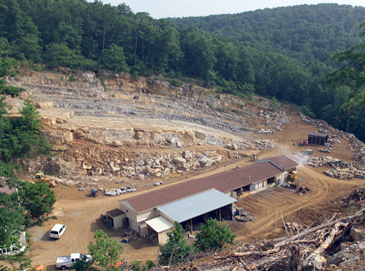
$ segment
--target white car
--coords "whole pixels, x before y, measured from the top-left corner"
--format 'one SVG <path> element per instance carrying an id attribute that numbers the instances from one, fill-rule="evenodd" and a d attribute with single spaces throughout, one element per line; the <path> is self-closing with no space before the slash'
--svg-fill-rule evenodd
<path id="1" fill-rule="evenodd" d="M 49 233 L 49 237 L 53 239 L 58 239 L 63 235 L 66 230 L 67 226 L 62 224 L 55 224 Z"/>
<path id="2" fill-rule="evenodd" d="M 0 256 L 7 255 L 16 255 L 20 253 L 25 251 L 26 247 L 25 245 L 26 243 L 26 234 L 25 232 L 21 232 L 19 239 L 19 247 L 11 246 L 7 249 L 3 248 L 2 249 L 0 244 Z"/>

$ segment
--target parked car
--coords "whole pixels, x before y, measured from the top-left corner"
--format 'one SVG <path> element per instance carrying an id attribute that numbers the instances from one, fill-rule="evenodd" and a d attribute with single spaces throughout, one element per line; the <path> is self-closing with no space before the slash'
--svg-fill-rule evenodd
<path id="1" fill-rule="evenodd" d="M 129 243 L 132 238 L 131 236 L 127 236 L 123 238 L 122 241 L 124 243 Z"/>
<path id="2" fill-rule="evenodd" d="M 80 253 L 72 253 L 70 254 L 72 255 L 68 256 L 57 257 L 56 264 L 56 268 L 58 268 L 64 270 L 68 268 L 71 268 L 77 260 L 80 260 L 85 262 L 92 263 L 92 256 L 90 255 L 84 255 Z"/>
<path id="3" fill-rule="evenodd" d="M 92 189 L 91 192 L 91 196 L 94 197 L 98 196 L 98 191 L 96 189 Z"/>
<path id="4" fill-rule="evenodd" d="M 55 224 L 49 233 L 49 237 L 53 239 L 57 239 L 61 238 L 61 237 L 64 233 L 66 230 L 67 226 L 62 224 Z"/>

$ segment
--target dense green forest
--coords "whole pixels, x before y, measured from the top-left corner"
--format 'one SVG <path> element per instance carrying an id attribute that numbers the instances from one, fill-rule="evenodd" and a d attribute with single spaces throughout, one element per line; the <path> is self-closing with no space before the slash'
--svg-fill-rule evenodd
<path id="1" fill-rule="evenodd" d="M 91 3 L 81 0 L 0 0 L 0 53 L 2 58 L 13 58 L 28 63 L 37 69 L 40 63 L 45 63 L 50 68 L 65 66 L 74 69 L 97 70 L 112 70 L 116 72 L 128 72 L 135 77 L 140 75 L 151 76 L 156 74 L 180 80 L 187 77 L 197 79 L 205 85 L 217 88 L 218 92 L 240 95 L 255 94 L 276 98 L 284 102 L 292 102 L 302 107 L 303 111 L 312 117 L 324 119 L 335 127 L 355 134 L 361 139 L 365 140 L 364 114 L 361 104 L 353 103 L 349 106 L 348 101 L 352 94 L 351 88 L 327 83 L 326 75 L 340 67 L 328 58 L 337 50 L 344 50 L 362 43 L 359 26 L 365 19 L 365 8 L 333 4 L 306 5 L 260 10 L 232 15 L 223 15 L 155 20 L 146 13 L 135 13 L 125 4 L 114 6 L 97 1 Z"/>

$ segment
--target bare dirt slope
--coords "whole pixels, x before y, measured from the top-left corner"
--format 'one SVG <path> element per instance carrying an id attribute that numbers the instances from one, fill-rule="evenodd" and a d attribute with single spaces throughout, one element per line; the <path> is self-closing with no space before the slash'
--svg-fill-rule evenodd
<path id="1" fill-rule="evenodd" d="M 41 226 L 34 226 L 28 231 L 32 236 L 32 249 L 29 253 L 34 265 L 41 264 L 47 266 L 47 270 L 53 270 L 57 256 L 67 255 L 73 252 L 87 253 L 87 245 L 93 241 L 92 235 L 99 228 L 121 241 L 124 230 L 111 230 L 99 220 L 100 214 L 118 207 L 118 201 L 132 195 L 128 194 L 111 197 L 100 195 L 96 198 L 88 197 L 89 187 L 107 188 L 120 187 L 120 182 L 137 187 L 137 193 L 156 188 L 150 185 L 162 179 L 168 185 L 191 178 L 198 178 L 250 164 L 249 157 L 252 153 L 258 153 L 260 158 L 284 154 L 294 158 L 306 148 L 292 145 L 306 139 L 309 132 L 314 132 L 319 127 L 302 122 L 295 108 L 286 106 L 276 113 L 269 110 L 268 103 L 265 99 L 243 100 L 222 95 L 209 95 L 200 88 L 183 87 L 166 89 L 162 83 L 131 82 L 127 77 L 123 84 L 106 81 L 110 87 L 106 92 L 92 76 L 89 83 L 83 76 L 74 86 L 68 81 L 63 81 L 61 76 L 31 73 L 11 83 L 28 88 L 24 98 L 31 98 L 39 108 L 45 124 L 44 130 L 54 142 L 58 157 L 57 164 L 47 168 L 57 169 L 56 175 L 58 179 L 83 180 L 75 185 L 59 185 L 54 189 L 57 199 L 54 212 L 58 221 L 48 220 Z M 361 179 L 341 180 L 328 177 L 321 172 L 325 169 L 302 166 L 298 167 L 300 183 L 311 188 L 310 192 L 304 195 L 298 195 L 282 188 L 273 188 L 240 199 L 238 204 L 255 216 L 255 221 L 246 223 L 229 222 L 230 227 L 237 233 L 239 240 L 250 240 L 260 237 L 270 238 L 282 234 L 281 215 L 287 221 L 297 221 L 302 224 L 311 225 L 336 212 L 341 212 L 334 203 L 350 193 L 356 187 L 364 183 Z M 126 247 L 121 257 L 126 260 L 155 260 L 158 254 L 158 247 L 153 245 L 151 241 L 135 237 Z M 165 159 L 170 175 L 154 175 L 154 170 L 146 171 L 148 165 L 144 164 L 139 174 L 131 175 L 127 172 L 111 170 L 110 162 L 121 168 L 132 165 L 138 160 Z M 183 157 L 186 150 L 209 158 L 212 151 L 217 159 L 209 166 L 187 161 L 185 166 L 173 164 L 171 156 Z M 348 141 L 341 139 L 343 143 L 334 145 L 330 156 L 351 162 L 354 156 Z M 69 227 L 60 240 L 53 241 L 48 238 L 48 232 L 55 222 L 65 224 Z M 41 169 L 45 162 L 40 161 L 29 165 L 30 170 Z M 321 156 L 318 146 L 310 146 L 316 155 Z M 78 191 L 77 186 L 87 187 L 85 191 Z M 123 86 L 129 89 L 117 89 L 114 85 Z M 20 105 L 21 101 L 13 100 L 13 105 Z M 164 90 L 173 95 L 161 94 Z M 339 133 L 333 129 L 332 134 Z"/>

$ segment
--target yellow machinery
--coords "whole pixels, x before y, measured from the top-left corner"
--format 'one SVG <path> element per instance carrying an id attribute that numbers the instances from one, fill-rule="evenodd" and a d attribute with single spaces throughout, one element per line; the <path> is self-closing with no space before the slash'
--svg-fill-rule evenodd
<path id="1" fill-rule="evenodd" d="M 256 154 L 252 154 L 251 159 L 251 161 L 257 161 L 258 159 L 258 155 Z"/>
<path id="2" fill-rule="evenodd" d="M 292 171 L 288 173 L 288 181 L 296 182 L 295 181 L 297 180 L 298 176 L 298 172 L 296 171 Z"/>
<path id="3" fill-rule="evenodd" d="M 35 175 L 35 179 L 39 181 L 40 182 L 45 182 L 49 181 L 49 178 L 45 176 L 43 172 L 41 171 L 40 171 Z"/>

